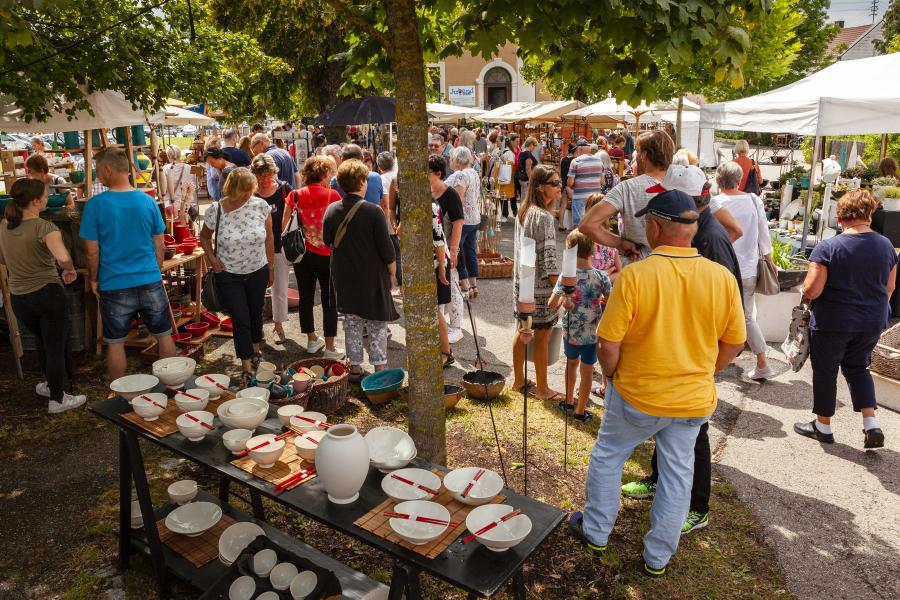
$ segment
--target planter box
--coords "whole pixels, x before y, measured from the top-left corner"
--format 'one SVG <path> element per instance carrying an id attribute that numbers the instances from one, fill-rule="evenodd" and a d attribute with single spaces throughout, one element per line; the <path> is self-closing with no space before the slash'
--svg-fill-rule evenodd
<path id="1" fill-rule="evenodd" d="M 871 372 L 875 387 L 875 391 L 876 397 L 879 407 L 887 408 L 900 413 L 900 380 L 890 378 L 879 374 L 875 372 Z"/>
<path id="2" fill-rule="evenodd" d="M 808 269 L 785 270 L 778 269 L 777 276 L 781 292 L 786 292 L 802 284 L 806 277 Z"/>
<path id="3" fill-rule="evenodd" d="M 779 343 L 783 342 L 787 335 L 792 315 L 792 309 L 800 303 L 801 295 L 799 291 L 789 291 L 770 296 L 757 294 L 753 295 L 756 305 L 756 320 L 766 341 Z"/>

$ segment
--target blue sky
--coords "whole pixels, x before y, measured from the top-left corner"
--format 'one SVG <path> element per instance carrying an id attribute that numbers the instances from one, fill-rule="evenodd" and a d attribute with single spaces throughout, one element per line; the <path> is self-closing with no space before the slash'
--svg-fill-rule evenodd
<path id="1" fill-rule="evenodd" d="M 846 26 L 853 26 L 867 24 L 871 24 L 872 20 L 870 13 L 872 5 L 872 0 L 831 0 L 831 8 L 828 13 L 833 21 L 840 20 L 844 20 Z M 878 10 L 876 20 L 880 19 L 883 15 L 889 4 L 889 0 L 878 0 Z"/>

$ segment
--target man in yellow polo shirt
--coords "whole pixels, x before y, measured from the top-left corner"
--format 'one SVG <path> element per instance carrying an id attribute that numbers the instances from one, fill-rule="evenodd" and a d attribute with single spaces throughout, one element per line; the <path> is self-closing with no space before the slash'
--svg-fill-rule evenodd
<path id="1" fill-rule="evenodd" d="M 699 216 L 693 199 L 682 191 L 672 190 L 656 195 L 636 217 L 646 216 L 646 234 L 653 253 L 644 260 L 627 266 L 619 275 L 597 331 L 601 344 L 599 359 L 604 374 L 612 380 L 606 392 L 604 417 L 589 467 L 584 513 L 573 513 L 568 526 L 594 553 L 603 553 L 618 513 L 622 466 L 637 445 L 655 435 L 660 472 L 651 512 L 651 527 L 644 539 L 644 573 L 660 576 L 676 550 L 689 505 L 693 474 L 694 447 L 698 432 L 717 406 L 714 373 L 724 368 L 742 350 L 746 336 L 741 296 L 733 274 L 722 266 L 700 256 L 691 246 Z"/>

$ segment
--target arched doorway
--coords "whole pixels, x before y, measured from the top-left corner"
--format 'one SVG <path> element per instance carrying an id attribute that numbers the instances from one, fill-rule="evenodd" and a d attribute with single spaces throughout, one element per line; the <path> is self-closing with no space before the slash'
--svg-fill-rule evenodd
<path id="1" fill-rule="evenodd" d="M 484 75 L 484 91 L 485 95 L 484 102 L 486 110 L 493 110 L 512 101 L 512 97 L 511 89 L 512 85 L 512 79 L 509 71 L 501 67 L 493 67 Z"/>

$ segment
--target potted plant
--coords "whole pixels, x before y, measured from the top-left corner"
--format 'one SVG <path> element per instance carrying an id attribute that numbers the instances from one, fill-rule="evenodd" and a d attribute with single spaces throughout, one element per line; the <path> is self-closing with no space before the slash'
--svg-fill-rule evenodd
<path id="1" fill-rule="evenodd" d="M 900 210 L 900 187 L 894 186 L 883 188 L 882 195 L 882 203 L 885 211 L 896 211 Z"/>
<path id="2" fill-rule="evenodd" d="M 772 235 L 773 261 L 777 268 L 777 273 L 779 285 L 781 291 L 788 291 L 802 283 L 806 276 L 808 269 L 808 261 L 804 258 L 794 255 L 792 243 L 787 242 L 783 242 L 776 236 Z"/>
<path id="3" fill-rule="evenodd" d="M 884 189 L 891 187 L 895 187 L 899 184 L 896 178 L 888 176 L 889 177 L 878 177 L 873 179 L 871 183 L 872 185 L 872 192 L 875 197 L 881 200 L 884 200 Z"/>

